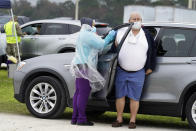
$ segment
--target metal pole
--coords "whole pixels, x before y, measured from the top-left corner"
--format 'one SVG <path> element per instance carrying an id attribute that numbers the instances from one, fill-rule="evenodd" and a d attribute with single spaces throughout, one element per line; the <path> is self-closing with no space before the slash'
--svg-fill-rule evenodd
<path id="1" fill-rule="evenodd" d="M 192 9 L 192 0 L 188 0 L 188 8 L 191 9 Z"/>
<path id="2" fill-rule="evenodd" d="M 14 24 L 13 23 L 14 27 L 14 33 L 16 40 L 17 49 L 18 57 L 18 61 L 21 62 L 20 54 L 18 41 L 16 32 L 16 28 L 14 18 L 13 12 L 11 7 L 10 11 L 11 9 L 11 12 L 12 20 Z"/>
<path id="3" fill-rule="evenodd" d="M 78 16 L 79 6 L 79 0 L 76 0 L 75 7 L 75 20 L 78 20 Z"/>

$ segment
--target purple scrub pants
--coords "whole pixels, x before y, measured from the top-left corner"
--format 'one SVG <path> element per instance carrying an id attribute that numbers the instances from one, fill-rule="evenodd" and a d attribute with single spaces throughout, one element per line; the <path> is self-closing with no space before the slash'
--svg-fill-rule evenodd
<path id="1" fill-rule="evenodd" d="M 75 122 L 80 123 L 82 123 L 87 121 L 86 115 L 85 111 L 87 103 L 88 103 L 88 99 L 91 89 L 90 85 L 88 80 L 83 78 L 76 78 L 76 89 L 73 99 L 73 107 L 72 122 L 77 123 Z"/>

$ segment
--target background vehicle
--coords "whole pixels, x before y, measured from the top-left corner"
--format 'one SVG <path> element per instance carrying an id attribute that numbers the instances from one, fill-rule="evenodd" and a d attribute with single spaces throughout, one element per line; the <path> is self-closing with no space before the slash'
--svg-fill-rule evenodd
<path id="1" fill-rule="evenodd" d="M 196 25 L 191 24 L 159 23 L 145 23 L 145 27 L 154 37 L 157 44 L 157 67 L 156 71 L 147 77 L 143 91 L 139 113 L 155 115 L 163 115 L 181 117 L 184 121 L 186 117 L 189 123 L 192 128 L 196 129 L 196 61 Z M 74 92 L 74 80 L 69 71 L 70 63 L 75 53 L 62 53 L 64 54 L 47 55 L 26 60 L 20 63 L 14 77 L 14 82 L 15 98 L 21 102 L 25 103 L 30 112 L 37 117 L 44 118 L 54 118 L 60 115 L 64 111 L 65 107 L 72 107 L 72 100 Z M 116 54 L 109 53 L 103 54 L 99 57 L 98 69 L 107 81 L 104 89 L 95 93 L 91 93 L 88 105 L 88 109 L 95 114 L 108 110 L 111 111 L 115 111 L 115 94 L 114 81 L 116 66 Z M 129 112 L 129 108 L 125 108 L 125 112 Z M 127 103 L 129 102 L 127 98 Z"/>
<path id="2" fill-rule="evenodd" d="M 21 26 L 22 31 L 28 33 L 22 39 L 21 45 L 20 46 L 20 50 L 22 55 L 21 57 L 23 60 L 26 59 L 42 55 L 59 53 L 70 52 L 74 52 L 75 50 L 75 42 L 77 38 L 78 33 L 80 29 L 80 21 L 73 20 L 69 20 L 64 18 L 58 18 L 54 19 L 42 20 L 32 21 L 22 25 Z M 106 33 L 111 29 L 106 23 L 97 22 L 95 26 L 97 27 L 97 31 L 98 35 L 102 36 Z M 3 43 L 3 47 L 2 48 L 5 53 L 6 43 L 6 38 L 5 34 L 3 34 L 0 39 Z M 38 34 L 37 28 L 39 27 L 40 28 L 40 32 Z"/>
<path id="3" fill-rule="evenodd" d="M 80 21 L 63 19 L 52 19 L 48 20 L 43 20 L 33 21 L 25 24 L 21 26 L 22 30 L 22 31 L 27 33 L 27 35 L 22 38 L 21 50 L 22 54 L 22 59 L 25 59 L 33 57 L 47 54 L 51 54 L 69 52 L 74 52 L 75 50 L 75 44 L 80 28 Z M 109 29 L 108 24 L 102 23 L 96 23 L 97 30 L 99 35 L 103 35 L 103 34 L 108 32 Z M 38 35 L 37 33 L 37 26 L 42 27 Z"/>
<path id="4" fill-rule="evenodd" d="M 2 15 L 4 16 L 0 16 L 0 25 L 1 27 L 11 19 L 11 17 L 6 15 Z M 21 25 L 26 23 L 30 21 L 30 18 L 25 16 L 18 16 L 18 23 Z"/>

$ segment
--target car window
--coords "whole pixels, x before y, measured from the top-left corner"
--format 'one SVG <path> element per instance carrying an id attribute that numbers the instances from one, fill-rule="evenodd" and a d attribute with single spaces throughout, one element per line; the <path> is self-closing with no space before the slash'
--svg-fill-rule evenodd
<path id="1" fill-rule="evenodd" d="M 42 33 L 44 35 L 62 35 L 69 34 L 68 25 L 66 24 L 50 23 L 48 24 L 46 24 L 45 28 Z"/>
<path id="2" fill-rule="evenodd" d="M 22 28 L 22 32 L 26 32 L 27 35 L 32 35 L 36 32 L 36 28 L 31 25 L 27 26 Z"/>
<path id="3" fill-rule="evenodd" d="M 24 32 L 28 35 L 35 35 L 40 34 L 40 31 L 42 24 L 40 23 L 36 24 L 33 24 L 26 26 L 22 28 L 22 32 Z"/>
<path id="4" fill-rule="evenodd" d="M 187 29 L 173 28 L 166 28 L 164 29 L 163 30 L 161 37 L 160 35 L 160 40 L 158 44 L 158 50 L 157 54 L 158 56 L 171 57 L 187 57 L 188 55 L 189 50 L 193 42 L 195 35 L 194 31 L 192 30 Z"/>
<path id="5" fill-rule="evenodd" d="M 196 38 L 194 39 L 193 48 L 192 46 L 190 56 L 192 57 L 196 57 Z M 196 30 L 195 33 L 196 35 Z"/>
<path id="6" fill-rule="evenodd" d="M 69 28 L 70 34 L 72 34 L 80 31 L 81 27 L 76 25 L 73 25 L 69 24 Z"/>

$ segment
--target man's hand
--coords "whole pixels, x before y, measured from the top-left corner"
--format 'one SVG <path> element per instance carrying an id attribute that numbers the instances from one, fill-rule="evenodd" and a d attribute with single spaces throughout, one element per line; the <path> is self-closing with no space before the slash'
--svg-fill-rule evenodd
<path id="1" fill-rule="evenodd" d="M 23 37 L 28 34 L 25 32 L 24 31 L 22 37 Z"/>
<path id="2" fill-rule="evenodd" d="M 146 73 L 144 74 L 148 75 L 152 73 L 152 70 L 151 69 L 147 69 Z"/>

